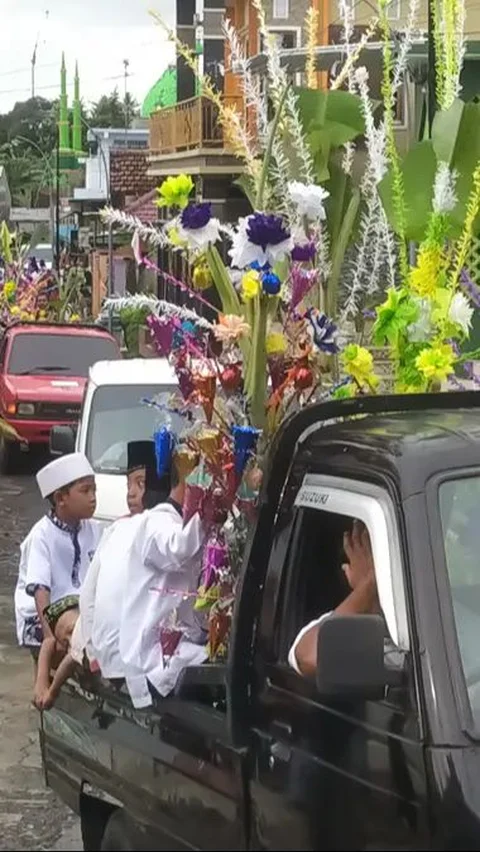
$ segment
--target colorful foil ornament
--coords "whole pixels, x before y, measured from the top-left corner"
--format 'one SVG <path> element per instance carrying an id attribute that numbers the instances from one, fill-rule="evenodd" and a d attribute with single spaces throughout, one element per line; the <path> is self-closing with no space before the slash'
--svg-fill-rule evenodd
<path id="1" fill-rule="evenodd" d="M 202 428 L 198 433 L 195 438 L 196 443 L 207 459 L 212 459 L 219 452 L 221 445 L 221 434 L 218 429 L 212 428 Z"/>
<path id="2" fill-rule="evenodd" d="M 148 326 L 156 349 L 159 356 L 163 357 L 167 357 L 171 351 L 174 332 L 174 324 L 171 319 L 164 318 L 160 318 L 154 315 L 149 315 L 146 320 Z"/>
<path id="3" fill-rule="evenodd" d="M 211 423 L 213 412 L 216 389 L 216 375 L 194 375 L 193 380 L 194 388 L 198 396 L 198 401 L 202 406 L 208 423 Z"/>
<path id="4" fill-rule="evenodd" d="M 199 459 L 198 453 L 184 446 L 176 449 L 174 456 L 174 462 L 180 481 L 184 482 L 187 478 L 197 466 Z"/>
<path id="5" fill-rule="evenodd" d="M 247 463 L 254 453 L 256 448 L 257 443 L 260 431 L 250 426 L 241 426 L 235 425 L 231 428 L 234 440 L 234 453 L 235 471 L 238 476 L 242 475 Z"/>
<path id="6" fill-rule="evenodd" d="M 154 433 L 154 439 L 157 471 L 159 479 L 170 471 L 172 456 L 176 441 L 174 434 L 171 430 L 164 426 Z"/>
<path id="7" fill-rule="evenodd" d="M 239 389 L 242 379 L 242 370 L 240 364 L 231 364 L 223 369 L 220 375 L 220 382 L 224 392 L 228 395 L 235 393 Z"/>

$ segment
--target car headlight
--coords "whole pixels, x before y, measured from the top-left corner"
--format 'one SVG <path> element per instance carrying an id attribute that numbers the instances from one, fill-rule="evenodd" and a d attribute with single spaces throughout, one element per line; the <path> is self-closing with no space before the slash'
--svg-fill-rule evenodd
<path id="1" fill-rule="evenodd" d="M 17 414 L 21 416 L 33 416 L 35 413 L 35 403 L 29 403 L 23 402 L 25 403 L 18 403 L 17 408 Z"/>

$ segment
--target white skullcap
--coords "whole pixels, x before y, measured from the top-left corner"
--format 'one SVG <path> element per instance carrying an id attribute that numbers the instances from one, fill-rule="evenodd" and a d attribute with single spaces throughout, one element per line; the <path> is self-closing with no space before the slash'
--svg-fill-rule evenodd
<path id="1" fill-rule="evenodd" d="M 36 478 L 39 489 L 43 498 L 50 496 L 60 489 L 69 485 L 79 479 L 94 475 L 94 472 L 86 456 L 82 453 L 73 453 L 58 458 L 47 465 L 38 472 Z"/>

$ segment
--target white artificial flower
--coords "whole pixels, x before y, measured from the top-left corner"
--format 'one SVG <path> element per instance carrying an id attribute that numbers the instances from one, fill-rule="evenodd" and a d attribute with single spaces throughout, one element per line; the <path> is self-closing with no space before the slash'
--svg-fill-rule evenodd
<path id="1" fill-rule="evenodd" d="M 455 188 L 457 177 L 456 171 L 451 171 L 448 164 L 444 162 L 440 162 L 436 171 L 434 186 L 433 209 L 435 213 L 447 213 L 452 211 L 455 207 L 457 203 L 457 197 L 455 192 Z"/>
<path id="2" fill-rule="evenodd" d="M 232 262 L 232 266 L 238 269 L 244 269 L 257 262 L 261 267 L 268 263 L 273 267 L 277 263 L 283 260 L 293 249 L 293 239 L 290 235 L 286 240 L 276 244 L 267 244 L 264 248 L 250 241 L 247 229 L 249 222 L 249 217 L 239 219 L 238 227 L 232 238 L 232 247 L 229 252 Z"/>
<path id="3" fill-rule="evenodd" d="M 467 336 L 472 325 L 472 316 L 475 310 L 470 305 L 467 299 L 463 293 L 457 292 L 453 297 L 449 307 L 448 318 L 452 323 L 459 326 Z"/>
<path id="4" fill-rule="evenodd" d="M 320 186 L 313 184 L 305 184 L 297 181 L 293 181 L 288 184 L 288 190 L 292 201 L 296 206 L 300 216 L 305 216 L 311 219 L 326 220 L 326 214 L 324 204 L 325 200 L 329 197 L 330 193 Z"/>
<path id="5" fill-rule="evenodd" d="M 189 247 L 194 250 L 204 251 L 210 245 L 217 242 L 220 238 L 220 223 L 218 219 L 212 218 L 204 228 L 194 229 L 189 229 L 185 228 L 180 224 L 178 228 L 178 235 L 181 240 L 187 242 Z"/>
<path id="6" fill-rule="evenodd" d="M 419 311 L 417 320 L 407 327 L 407 335 L 410 342 L 421 342 L 426 341 L 431 337 L 433 330 L 431 315 L 431 303 L 426 299 L 414 297 L 413 300 Z"/>

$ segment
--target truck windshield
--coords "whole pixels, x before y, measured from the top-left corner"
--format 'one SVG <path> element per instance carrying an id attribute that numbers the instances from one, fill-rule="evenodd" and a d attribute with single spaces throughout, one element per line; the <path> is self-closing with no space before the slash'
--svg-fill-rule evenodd
<path id="1" fill-rule="evenodd" d="M 37 334 L 33 332 L 18 334 L 14 337 L 6 370 L 9 375 L 51 375 L 57 373 L 64 376 L 87 377 L 91 366 L 99 360 L 116 360 L 120 356 L 115 342 L 107 337 L 93 335 L 65 334 Z"/>
<path id="2" fill-rule="evenodd" d="M 163 425 L 170 425 L 176 433 L 185 429 L 185 421 L 179 416 L 142 404 L 142 400 L 153 398 L 166 405 L 170 396 L 178 390 L 177 386 L 141 385 L 111 385 L 97 388 L 93 395 L 89 415 L 86 449 L 86 454 L 96 473 L 125 474 L 127 469 L 127 443 L 134 440 L 146 440 L 151 439 L 156 429 Z"/>
<path id="3" fill-rule="evenodd" d="M 480 656 L 479 652 L 480 634 L 480 528 L 479 517 L 480 495 L 480 475 L 445 481 L 439 488 L 440 509 L 447 568 L 452 598 L 454 615 L 463 669 L 466 682 L 472 711 L 476 725 L 480 726 Z"/>

